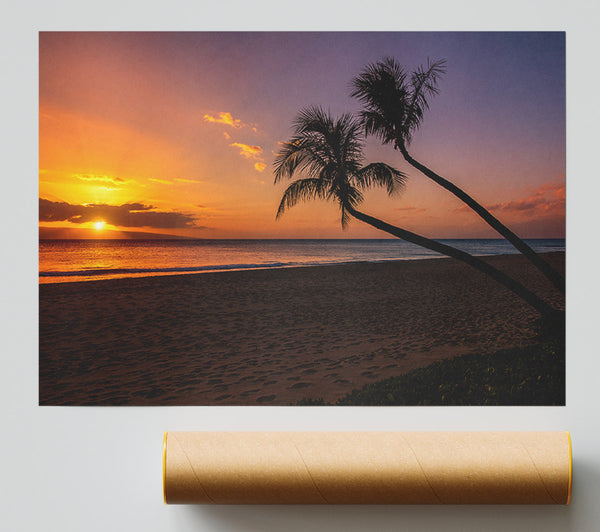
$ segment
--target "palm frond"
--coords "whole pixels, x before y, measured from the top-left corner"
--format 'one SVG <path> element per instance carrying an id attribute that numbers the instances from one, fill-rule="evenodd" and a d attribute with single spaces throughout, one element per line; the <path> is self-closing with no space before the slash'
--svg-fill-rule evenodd
<path id="1" fill-rule="evenodd" d="M 366 134 L 378 136 L 384 143 L 398 142 L 409 143 L 413 133 L 421 124 L 425 110 L 429 107 L 429 97 L 438 93 L 437 83 L 439 78 L 445 71 L 445 59 L 432 62 L 428 61 L 427 68 L 420 67 L 409 76 L 396 60 L 388 57 L 376 63 L 369 64 L 362 73 L 353 80 L 351 96 L 356 97 L 365 104 L 361 119 Z"/>
<path id="2" fill-rule="evenodd" d="M 301 110 L 296 118 L 293 122 L 293 126 L 296 134 L 301 135 L 307 133 L 319 133 L 325 136 L 333 129 L 333 117 L 322 108 L 318 106 L 310 106 Z"/>
<path id="3" fill-rule="evenodd" d="M 431 62 L 428 57 L 426 70 L 421 66 L 411 74 L 411 97 L 410 110 L 407 114 L 411 131 L 415 130 L 420 126 L 425 110 L 429 109 L 429 96 L 437 95 L 440 92 L 437 86 L 438 78 L 446 72 L 446 60 L 443 59 Z"/>
<path id="4" fill-rule="evenodd" d="M 372 110 L 362 110 L 360 114 L 361 121 L 366 135 L 372 135 L 379 138 L 383 144 L 388 144 L 394 142 L 396 139 L 396 129 L 393 123 L 378 111 Z"/>
<path id="5" fill-rule="evenodd" d="M 427 95 L 437 95 L 439 92 L 437 85 L 439 77 L 446 73 L 446 60 L 442 59 L 432 62 L 427 58 L 427 70 L 421 65 L 417 70 L 413 72 L 411 77 L 412 93 L 412 101 L 420 103 L 424 108 L 428 108 Z"/>
<path id="6" fill-rule="evenodd" d="M 305 172 L 314 177 L 320 174 L 321 168 L 328 165 L 331 161 L 331 157 L 327 152 L 326 145 L 319 139 L 311 135 L 299 136 L 297 135 L 288 142 L 282 144 L 282 147 L 276 156 L 274 162 L 275 177 L 274 182 L 276 183 L 285 178 L 291 178 L 296 173 L 301 173 Z"/>
<path id="7" fill-rule="evenodd" d="M 330 167 L 335 164 L 341 166 L 345 163 L 356 161 L 356 166 L 360 166 L 360 162 L 362 158 L 363 140 L 360 134 L 361 127 L 360 122 L 347 113 L 334 121 L 330 114 L 318 107 L 310 107 L 301 111 L 294 122 L 295 133 L 289 142 L 283 144 L 274 161 L 275 177 L 275 183 L 285 178 L 290 178 L 297 172 L 305 172 L 314 177 L 320 175 L 323 167 Z"/>
<path id="8" fill-rule="evenodd" d="M 297 180 L 291 183 L 284 192 L 277 211 L 277 218 L 281 217 L 284 212 L 301 201 L 312 199 L 322 199 L 337 202 L 340 208 L 342 227 L 346 227 L 350 218 L 349 209 L 357 207 L 364 199 L 362 190 L 372 186 L 384 186 L 390 194 L 401 188 L 405 178 L 404 174 L 383 163 L 376 163 L 362 167 L 364 142 L 362 122 L 348 113 L 334 120 L 329 113 L 318 107 L 310 107 L 300 112 L 294 123 L 294 134 L 289 141 L 281 144 L 281 148 L 274 161 L 275 183 L 283 179 L 298 176 Z"/>
<path id="9" fill-rule="evenodd" d="M 364 199 L 364 197 L 360 190 L 353 186 L 348 186 L 338 192 L 338 201 L 340 208 L 342 229 L 346 229 L 348 227 L 351 217 L 348 211 L 348 207 L 356 208 Z"/>
<path id="10" fill-rule="evenodd" d="M 406 84 L 407 74 L 398 62 L 394 58 L 388 57 L 378 62 L 369 64 L 361 74 L 352 80 L 351 85 L 353 89 L 351 93 L 351 97 L 356 97 L 364 103 L 368 105 L 377 107 L 387 100 L 390 93 L 394 93 L 396 97 L 407 95 L 406 90 Z"/>
<path id="11" fill-rule="evenodd" d="M 404 125 L 407 121 L 406 113 L 409 108 L 411 94 L 406 72 L 394 59 L 388 57 L 381 61 L 368 65 L 362 73 L 352 81 L 353 90 L 350 94 L 363 102 L 365 108 L 361 116 L 366 135 L 372 134 L 380 137 L 384 143 L 388 143 L 400 135 L 408 135 L 410 131 L 404 131 Z"/>
<path id="12" fill-rule="evenodd" d="M 401 192 L 405 187 L 407 180 L 407 175 L 404 173 L 384 163 L 379 162 L 372 163 L 360 169 L 357 173 L 357 179 L 358 185 L 362 188 L 369 188 L 375 186 L 386 188 L 388 194 L 390 195 Z"/>
<path id="13" fill-rule="evenodd" d="M 276 218 L 279 219 L 287 209 L 291 208 L 299 202 L 311 199 L 327 199 L 327 189 L 325 186 L 325 182 L 317 178 L 304 178 L 291 183 L 284 192 L 283 196 L 277 211 Z"/>
<path id="14" fill-rule="evenodd" d="M 340 220 L 342 229 L 345 230 L 348 228 L 351 219 L 351 215 L 349 213 L 346 205 L 344 204 L 340 204 Z"/>

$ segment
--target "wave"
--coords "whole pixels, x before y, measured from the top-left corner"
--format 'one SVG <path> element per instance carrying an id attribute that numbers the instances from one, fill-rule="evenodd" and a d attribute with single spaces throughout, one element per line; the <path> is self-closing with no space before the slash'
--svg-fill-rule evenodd
<path id="1" fill-rule="evenodd" d="M 142 274 L 177 273 L 188 273 L 214 271 L 229 270 L 259 269 L 268 268 L 279 268 L 296 265 L 291 263 L 271 262 L 273 263 L 249 264 L 234 264 L 186 267 L 152 268 L 99 268 L 82 270 L 62 271 L 39 271 L 40 277 L 68 277 L 110 275 Z"/>
<path id="2" fill-rule="evenodd" d="M 423 257 L 407 257 L 403 258 L 383 258 L 368 260 L 351 260 L 345 259 L 322 261 L 278 262 L 247 264 L 231 264 L 182 267 L 144 268 L 98 268 L 81 270 L 61 271 L 39 271 L 39 277 L 73 277 L 124 276 L 138 274 L 159 275 L 157 274 L 195 273 L 225 271 L 246 270 L 253 270 L 277 268 L 320 266 L 343 264 L 352 264 L 369 262 L 371 263 L 388 262 L 402 260 L 409 260 L 413 258 L 425 258 Z"/>

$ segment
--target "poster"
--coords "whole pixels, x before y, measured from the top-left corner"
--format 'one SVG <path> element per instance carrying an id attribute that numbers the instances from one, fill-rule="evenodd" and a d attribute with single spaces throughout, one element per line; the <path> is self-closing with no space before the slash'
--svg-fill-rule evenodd
<path id="1" fill-rule="evenodd" d="M 216 33 L 41 32 L 40 36 L 39 151 L 39 405 L 565 405 L 564 290 L 565 250 L 565 34 L 560 32 L 458 33 L 377 32 L 295 33 Z"/>

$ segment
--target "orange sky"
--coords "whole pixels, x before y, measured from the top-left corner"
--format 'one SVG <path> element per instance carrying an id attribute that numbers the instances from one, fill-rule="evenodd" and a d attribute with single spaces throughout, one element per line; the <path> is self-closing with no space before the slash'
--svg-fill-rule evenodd
<path id="1" fill-rule="evenodd" d="M 343 238 L 384 237 L 388 236 L 356 221 L 342 232 L 336 205 L 317 202 L 296 206 L 276 222 L 275 213 L 286 183 L 273 185 L 272 163 L 280 142 L 288 139 L 292 120 L 302 107 L 316 103 L 330 108 L 334 114 L 359 108 L 348 96 L 348 82 L 369 61 L 376 60 L 396 44 L 392 37 L 346 65 L 343 46 L 322 48 L 315 70 L 321 78 L 307 85 L 306 75 L 310 54 L 299 56 L 294 70 L 279 55 L 272 36 L 201 34 L 40 34 L 39 181 L 40 227 L 91 228 L 92 234 L 110 230 L 163 233 L 204 238 Z M 522 237 L 564 237 L 565 204 L 564 115 L 552 121 L 531 103 L 517 101 L 532 114 L 525 123 L 505 118 L 509 103 L 496 99 L 498 110 L 483 104 L 487 88 L 477 79 L 472 80 L 475 94 L 465 98 L 465 81 L 459 60 L 449 61 L 447 80 L 441 79 L 441 91 L 411 147 L 412 155 L 468 191 Z M 492 231 L 457 200 L 404 163 L 398 153 L 372 139 L 367 146 L 368 162 L 384 161 L 410 174 L 406 192 L 390 199 L 381 190 L 368 193 L 362 210 L 411 230 L 436 238 L 495 237 Z M 445 50 L 446 58 L 477 53 L 456 43 Z M 351 39 L 353 34 L 332 35 L 328 39 Z M 412 43 L 417 48 L 428 48 L 426 40 Z M 97 221 L 106 221 L 101 231 L 92 228 Z M 494 72 L 481 73 L 495 83 Z M 516 120 L 526 111 L 514 110 Z M 426 55 L 418 54 L 417 63 L 426 59 Z M 548 105 L 558 104 L 547 95 Z M 235 41 L 246 37 L 246 44 Z"/>

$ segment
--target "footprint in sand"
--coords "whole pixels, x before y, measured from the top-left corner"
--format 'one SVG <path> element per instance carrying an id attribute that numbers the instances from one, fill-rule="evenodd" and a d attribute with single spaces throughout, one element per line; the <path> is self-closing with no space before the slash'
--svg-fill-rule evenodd
<path id="1" fill-rule="evenodd" d="M 260 403 L 269 402 L 273 401 L 275 399 L 276 395 L 270 395 L 268 396 L 262 396 L 256 399 L 256 402 Z"/>
<path id="2" fill-rule="evenodd" d="M 287 388 L 290 389 L 298 389 L 308 387 L 312 384 L 305 382 L 299 382 Z"/>
<path id="3" fill-rule="evenodd" d="M 248 395 L 254 394 L 260 391 L 260 389 L 253 389 L 251 390 L 247 390 L 243 392 L 239 393 L 239 396 L 244 398 L 250 396 Z"/>
<path id="4" fill-rule="evenodd" d="M 310 363 L 299 364 L 290 368 L 293 370 L 297 370 L 310 367 L 316 365 L 313 363 L 308 362 Z"/>

